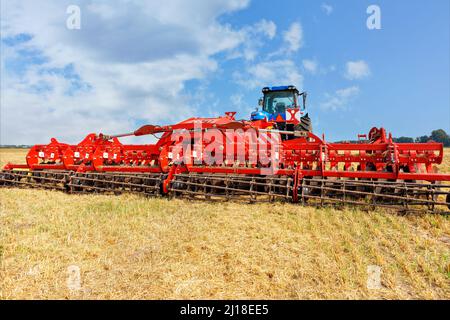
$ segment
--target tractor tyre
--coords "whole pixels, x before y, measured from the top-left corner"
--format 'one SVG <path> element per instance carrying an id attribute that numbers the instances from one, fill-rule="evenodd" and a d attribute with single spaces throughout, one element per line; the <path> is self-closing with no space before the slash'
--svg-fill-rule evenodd
<path id="1" fill-rule="evenodd" d="M 303 117 L 301 117 L 300 122 L 299 124 L 295 125 L 294 130 L 297 131 L 301 131 L 312 132 L 312 124 L 311 119 L 310 119 L 308 114 L 307 114 Z"/>

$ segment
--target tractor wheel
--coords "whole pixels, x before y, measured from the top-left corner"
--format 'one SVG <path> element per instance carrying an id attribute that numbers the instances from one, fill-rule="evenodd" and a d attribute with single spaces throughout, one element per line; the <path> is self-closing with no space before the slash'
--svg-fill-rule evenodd
<path id="1" fill-rule="evenodd" d="M 295 126 L 294 130 L 297 131 L 301 131 L 312 132 L 312 124 L 311 119 L 310 119 L 308 114 L 307 114 L 303 117 L 301 117 L 301 119 L 300 123 Z"/>

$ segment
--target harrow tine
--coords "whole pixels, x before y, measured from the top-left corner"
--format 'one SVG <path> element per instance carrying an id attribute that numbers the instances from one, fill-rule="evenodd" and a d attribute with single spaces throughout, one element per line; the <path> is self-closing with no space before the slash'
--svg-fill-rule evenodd
<path id="1" fill-rule="evenodd" d="M 450 185 L 442 184 L 409 182 L 403 181 L 387 181 L 334 179 L 316 178 L 312 179 L 303 178 L 298 186 L 298 199 L 303 205 L 320 206 L 334 205 L 339 206 L 344 204 L 364 207 L 374 209 L 378 207 L 394 209 L 403 212 L 417 212 L 446 213 L 443 209 L 447 210 L 450 206 Z M 5 187 L 9 186 L 54 189 L 76 194 L 99 193 L 115 194 L 128 193 L 142 194 L 149 196 L 162 196 L 161 187 L 167 175 L 160 173 L 149 174 L 137 173 L 125 173 L 93 172 L 77 173 L 70 171 L 42 170 L 38 171 L 15 170 L 2 170 L 0 176 L 0 185 Z M 169 186 L 169 194 L 176 197 L 186 197 L 192 199 L 219 200 L 227 201 L 234 200 L 254 203 L 261 202 L 272 202 L 276 200 L 293 201 L 294 178 L 287 176 L 263 176 L 232 174 L 215 174 L 181 173 L 175 175 Z"/>

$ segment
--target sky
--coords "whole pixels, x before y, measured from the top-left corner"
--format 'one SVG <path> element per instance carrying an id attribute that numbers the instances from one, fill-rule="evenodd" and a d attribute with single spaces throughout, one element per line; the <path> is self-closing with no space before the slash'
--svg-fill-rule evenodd
<path id="1" fill-rule="evenodd" d="M 208 117 L 223 115 L 225 111 L 237 111 L 238 118 L 249 119 L 264 86 L 295 85 L 302 91 L 308 91 L 308 108 L 315 134 L 324 134 L 328 141 L 355 139 L 358 133 L 366 133 L 374 126 L 383 126 L 395 136 L 423 136 L 440 127 L 450 133 L 450 0 L 371 0 L 322 1 L 192 0 L 109 1 L 65 0 L 21 1 L 1 0 L 1 69 L 0 144 L 25 144 L 48 143 L 51 137 L 67 143 L 78 143 L 90 132 L 112 134 L 132 131 L 144 124 L 171 124 L 193 116 Z M 368 29 L 367 20 L 372 18 L 373 11 L 367 12 L 370 5 L 377 5 L 380 10 L 379 29 Z M 73 4 L 79 8 L 79 20 L 73 20 Z M 123 141 L 146 143 L 147 137 Z"/>

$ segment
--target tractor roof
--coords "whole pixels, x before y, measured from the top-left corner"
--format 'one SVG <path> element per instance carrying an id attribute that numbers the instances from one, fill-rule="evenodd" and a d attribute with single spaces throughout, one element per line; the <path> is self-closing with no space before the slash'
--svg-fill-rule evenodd
<path id="1" fill-rule="evenodd" d="M 288 85 L 286 86 L 282 86 L 264 87 L 262 90 L 263 93 L 277 91 L 284 91 L 291 90 L 298 91 L 296 87 L 292 85 Z"/>

